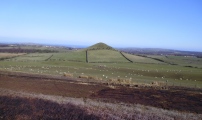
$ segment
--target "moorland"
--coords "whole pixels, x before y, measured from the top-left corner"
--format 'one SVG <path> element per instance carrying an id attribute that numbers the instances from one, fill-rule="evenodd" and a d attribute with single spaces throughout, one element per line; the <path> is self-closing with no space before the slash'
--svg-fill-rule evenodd
<path id="1" fill-rule="evenodd" d="M 66 118 L 71 119 L 198 119 L 202 118 L 202 60 L 200 52 L 166 51 L 156 50 L 151 53 L 151 49 L 139 52 L 135 49 L 116 49 L 103 43 L 99 43 L 89 47 L 80 49 L 56 46 L 40 45 L 2 44 L 0 48 L 0 100 L 2 104 L 0 106 L 1 111 L 0 116 L 3 119 L 62 119 Z M 62 110 L 69 112 L 72 114 L 65 114 Z M 46 104 L 40 109 L 39 104 Z M 19 110 L 11 110 L 16 107 Z M 23 110 L 28 107 L 30 110 Z"/>

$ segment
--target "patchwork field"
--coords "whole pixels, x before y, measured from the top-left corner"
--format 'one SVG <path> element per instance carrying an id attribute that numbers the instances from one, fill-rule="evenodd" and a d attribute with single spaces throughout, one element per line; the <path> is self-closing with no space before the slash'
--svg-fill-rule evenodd
<path id="1" fill-rule="evenodd" d="M 156 64 L 164 64 L 164 63 L 153 59 L 140 56 L 129 54 L 123 52 L 123 55 L 132 61 L 136 63 L 144 63 L 153 64 L 151 63 Z"/>
<path id="2" fill-rule="evenodd" d="M 31 53 L 33 54 L 27 54 L 17 57 L 11 59 L 7 59 L 9 62 L 9 60 L 12 61 L 23 61 L 21 62 L 30 61 L 44 61 L 48 59 L 48 58 L 52 56 L 52 54 L 50 53 L 39 53 L 41 54 L 35 53 Z"/>
<path id="3" fill-rule="evenodd" d="M 27 119 L 31 116 L 42 119 L 44 114 L 48 118 L 59 119 L 65 117 L 62 115 L 54 116 L 50 116 L 49 112 L 54 113 L 63 109 L 69 111 L 69 107 L 74 106 L 72 111 L 80 111 L 85 114 L 81 114 L 75 118 L 89 117 L 93 119 L 132 119 L 138 116 L 142 119 L 199 119 L 202 115 L 202 103 L 201 105 L 202 98 L 201 94 L 202 90 L 202 73 L 201 64 L 202 58 L 184 56 L 150 55 L 134 55 L 118 51 L 102 43 L 100 43 L 86 49 L 80 50 L 70 50 L 54 52 L 19 53 L 0 53 L 0 100 L 4 106 L 0 105 L 0 109 L 4 110 L 4 114 L 0 112 L 0 117 L 6 119 Z M 17 104 L 5 109 L 8 103 L 6 101 L 12 102 L 15 101 L 21 101 L 26 103 L 24 105 L 30 108 L 35 108 L 38 103 L 47 104 L 49 108 L 56 106 L 52 111 L 47 111 L 45 106 L 36 109 L 47 112 L 38 112 L 32 109 L 29 114 L 15 114 L 16 111 L 10 113 L 6 112 L 13 107 L 18 107 L 21 111 L 23 104 Z M 73 119 L 74 117 L 63 114 Z M 125 109 L 128 113 L 122 113 Z M 61 106 L 67 106 L 61 109 Z"/>
<path id="4" fill-rule="evenodd" d="M 24 55 L 24 53 L 0 53 L 0 59 L 7 59 L 18 56 Z"/>
<path id="5" fill-rule="evenodd" d="M 155 59 L 156 57 L 157 59 L 165 61 L 167 63 L 178 65 L 186 67 L 191 67 L 202 68 L 202 58 L 198 58 L 193 56 L 162 56 L 158 55 L 160 56 L 153 55 L 149 55 L 147 56 Z"/>
<path id="6" fill-rule="evenodd" d="M 53 53 L 34 53 L 18 56 L 17 57 L 0 61 L 0 68 L 1 70 L 22 72 L 31 73 L 49 74 L 62 76 L 64 73 L 68 73 L 72 74 L 75 79 L 81 75 L 91 76 L 95 78 L 99 78 L 103 80 L 107 80 L 111 78 L 119 79 L 130 79 L 136 83 L 151 83 L 154 81 L 160 81 L 165 82 L 170 85 L 184 86 L 191 87 L 202 87 L 202 69 L 197 68 L 193 67 L 186 67 L 179 65 L 171 65 L 164 63 L 160 64 L 157 60 L 156 63 L 150 61 L 156 61 L 151 59 L 137 56 L 134 56 L 133 61 L 143 59 L 142 62 L 137 62 L 131 63 L 127 61 L 124 57 L 119 57 L 121 56 L 117 51 L 117 56 L 115 53 L 115 57 L 110 57 L 111 59 L 115 59 L 118 57 L 122 58 L 118 63 L 114 62 L 115 63 L 99 63 L 100 60 L 107 61 L 108 58 L 102 57 L 95 57 L 96 52 L 90 51 L 89 60 L 93 59 L 98 62 L 98 63 L 86 63 L 85 52 L 83 51 L 73 51 L 75 52 Z M 102 49 L 101 53 L 105 52 Z M 123 63 L 124 60 L 127 63 Z M 178 58 L 176 61 L 178 62 Z M 148 61 L 148 63 L 144 62 Z M 113 51 L 112 54 L 113 56 Z"/>

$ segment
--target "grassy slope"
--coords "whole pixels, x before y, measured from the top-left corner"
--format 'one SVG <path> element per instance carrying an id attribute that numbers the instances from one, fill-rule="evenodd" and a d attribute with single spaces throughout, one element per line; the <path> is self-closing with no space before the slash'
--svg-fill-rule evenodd
<path id="1" fill-rule="evenodd" d="M 53 53 L 30 53 L 32 54 L 28 54 L 13 58 L 14 59 L 9 59 L 12 61 L 43 61 L 49 58 Z"/>
<path id="2" fill-rule="evenodd" d="M 24 53 L 0 53 L 0 58 L 9 58 L 17 56 L 24 55 Z"/>
<path id="3" fill-rule="evenodd" d="M 88 61 L 91 62 L 115 62 L 113 63 L 118 62 L 130 62 L 124 58 L 119 52 L 110 50 L 89 50 L 88 53 Z"/>
<path id="4" fill-rule="evenodd" d="M 1 61 L 0 64 L 0 68 L 1 70 L 12 71 L 18 71 L 30 73 L 45 74 L 57 75 L 62 76 L 64 72 L 70 73 L 74 75 L 74 77 L 78 77 L 80 75 L 85 75 L 102 78 L 103 80 L 107 80 L 110 78 L 122 78 L 127 79 L 132 78 L 133 82 L 144 83 L 150 83 L 153 81 L 164 81 L 168 80 L 168 84 L 173 85 L 178 85 L 194 87 L 195 87 L 196 84 L 198 87 L 202 87 L 202 80 L 201 82 L 202 75 L 202 71 L 201 69 L 191 68 L 187 68 L 179 66 L 164 65 L 158 64 L 151 64 L 129 63 L 87 63 L 83 62 L 61 61 L 39 61 L 35 62 L 31 61 L 22 62 L 18 61 Z M 101 65 L 105 65 L 107 67 L 101 67 L 103 68 L 98 67 Z"/>
<path id="5" fill-rule="evenodd" d="M 195 67 L 202 68 L 202 58 L 191 57 L 177 56 L 166 56 L 168 57 L 164 56 L 150 55 L 148 56 L 152 58 L 157 58 L 169 63 L 176 64 L 182 66 L 190 66 Z"/>
<path id="6" fill-rule="evenodd" d="M 185 67 L 176 65 L 158 64 L 132 63 L 130 63 L 117 52 L 116 51 L 98 50 L 93 51 L 89 51 L 89 61 L 93 59 L 94 60 L 110 61 L 115 59 L 123 62 L 125 61 L 129 63 L 85 63 L 85 51 L 64 52 L 62 53 L 37 53 L 29 54 L 17 57 L 12 59 L 8 59 L 0 62 L 0 69 L 8 71 L 18 71 L 32 73 L 57 75 L 61 76 L 65 72 L 70 73 L 77 77 L 82 74 L 101 78 L 107 80 L 110 78 L 122 78 L 127 79 L 132 78 L 133 82 L 150 83 L 153 81 L 164 81 L 168 80 L 170 85 L 174 84 L 175 85 L 179 85 L 195 87 L 195 85 L 202 87 L 202 69 L 192 68 Z M 98 56 L 99 52 L 104 54 L 108 53 L 108 57 L 106 58 L 101 54 L 101 58 L 93 56 L 94 55 Z M 107 67 L 99 68 L 100 64 Z M 44 60 L 52 56 L 50 60 L 46 61 Z M 141 58 L 135 56 L 134 60 Z M 174 57 L 173 60 L 180 61 Z M 152 62 L 150 61 L 145 61 L 146 62 Z M 190 62 L 192 59 L 190 57 Z"/>
<path id="7" fill-rule="evenodd" d="M 92 50 L 103 49 L 114 50 L 116 49 L 114 49 L 110 46 L 107 45 L 103 43 L 98 43 L 96 44 L 91 46 L 86 49 L 88 50 Z"/>
<path id="8" fill-rule="evenodd" d="M 155 60 L 148 58 L 135 55 L 128 54 L 123 52 L 124 56 L 131 60 L 132 61 L 138 63 L 152 63 L 159 64 L 163 64 L 163 63 L 156 60 Z"/>
<path id="9" fill-rule="evenodd" d="M 72 61 L 81 62 L 85 62 L 86 60 L 86 55 L 85 51 L 79 50 L 77 51 L 66 52 L 60 53 L 54 53 L 50 60 L 54 60 L 67 61 Z"/>

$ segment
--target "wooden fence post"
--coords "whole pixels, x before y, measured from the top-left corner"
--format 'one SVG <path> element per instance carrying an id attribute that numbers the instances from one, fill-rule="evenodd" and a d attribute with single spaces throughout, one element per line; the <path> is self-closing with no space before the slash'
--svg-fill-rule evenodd
<path id="1" fill-rule="evenodd" d="M 88 50 L 86 50 L 86 61 L 88 64 Z"/>

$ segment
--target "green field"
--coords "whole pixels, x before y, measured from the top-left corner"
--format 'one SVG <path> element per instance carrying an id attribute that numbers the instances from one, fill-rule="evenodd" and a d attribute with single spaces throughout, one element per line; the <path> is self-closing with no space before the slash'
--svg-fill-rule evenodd
<path id="1" fill-rule="evenodd" d="M 136 63 L 147 63 L 160 64 L 164 64 L 164 63 L 153 59 L 139 56 L 125 53 L 123 53 L 125 57 L 126 57 L 132 61 Z"/>
<path id="2" fill-rule="evenodd" d="M 193 67 L 202 68 L 202 58 L 198 58 L 193 56 L 163 56 L 157 55 L 159 56 L 155 55 L 148 55 L 148 57 L 155 58 L 159 59 L 171 64 L 174 64 L 187 67 Z"/>
<path id="3" fill-rule="evenodd" d="M 86 62 L 86 52 L 81 50 L 76 51 L 64 52 L 57 53 L 53 53 L 53 55 L 50 59 L 50 61 L 69 61 L 82 62 Z"/>
<path id="4" fill-rule="evenodd" d="M 115 51 L 111 52 L 105 51 L 90 51 L 89 60 L 93 59 L 95 62 L 100 60 L 105 61 L 109 60 L 109 56 L 105 58 L 106 57 L 100 58 L 95 56 L 96 52 L 104 53 L 105 52 L 109 53 L 110 57 L 110 61 L 116 59 L 121 62 L 115 63 L 117 62 L 111 63 L 86 63 L 85 51 L 59 52 L 61 53 L 34 53 L 23 55 L 13 58 L 0 61 L 0 69 L 7 71 L 16 71 L 37 74 L 46 74 L 62 76 L 64 72 L 73 74 L 76 78 L 80 75 L 84 75 L 101 78 L 104 80 L 108 80 L 110 78 L 115 78 L 130 79 L 134 82 L 139 83 L 150 83 L 154 81 L 166 81 L 170 85 L 184 86 L 193 87 L 202 87 L 202 69 L 189 67 L 185 67 L 181 65 L 171 65 L 163 63 L 164 64 L 159 64 L 159 61 L 152 60 L 135 56 L 130 55 L 130 59 L 134 61 L 140 61 L 138 62 L 130 63 L 120 57 L 119 52 L 114 53 Z M 172 59 L 176 64 L 180 60 L 174 57 Z M 195 61 L 195 59 L 192 60 Z"/>
<path id="5" fill-rule="evenodd" d="M 27 54 L 16 57 L 11 59 L 6 59 L 9 61 L 44 61 L 49 58 L 52 54 L 53 53 L 33 53 L 31 54 Z"/>
<path id="6" fill-rule="evenodd" d="M 49 53 L 35 53 L 23 54 L 1 53 L 0 58 L 6 58 L 0 60 L 0 70 L 9 71 L 13 71 L 30 73 L 35 74 L 42 74 L 63 76 L 65 72 L 73 75 L 73 77 L 77 78 L 81 75 L 88 76 L 102 80 L 107 81 L 112 78 L 117 79 L 122 78 L 120 79 L 131 80 L 135 83 L 151 83 L 155 81 L 160 81 L 165 82 L 170 85 L 181 86 L 194 87 L 198 87 L 202 88 L 202 58 L 191 57 L 187 56 L 171 56 L 154 55 L 142 56 L 129 54 L 122 52 L 122 54 L 118 51 L 107 45 L 103 43 L 99 43 L 82 50 L 66 50 L 65 52 L 63 47 L 57 52 Z M 59 49 L 61 48 L 53 48 L 55 49 Z"/>
<path id="7" fill-rule="evenodd" d="M 9 58 L 10 58 L 18 56 L 24 55 L 24 53 L 0 53 L 0 59 Z"/>
<path id="8" fill-rule="evenodd" d="M 114 62 L 112 63 L 121 62 L 129 62 L 128 60 L 123 57 L 120 53 L 121 52 L 110 50 L 88 50 L 88 62 Z"/>
<path id="9" fill-rule="evenodd" d="M 54 51 L 65 52 L 70 50 L 64 47 L 60 47 L 56 46 L 58 47 L 52 46 L 50 46 L 46 45 L 48 46 L 43 45 L 39 45 L 35 44 L 37 45 L 10 45 L 6 47 L 0 47 L 0 49 L 15 49 L 16 50 L 21 49 L 36 50 L 47 50 Z"/>

